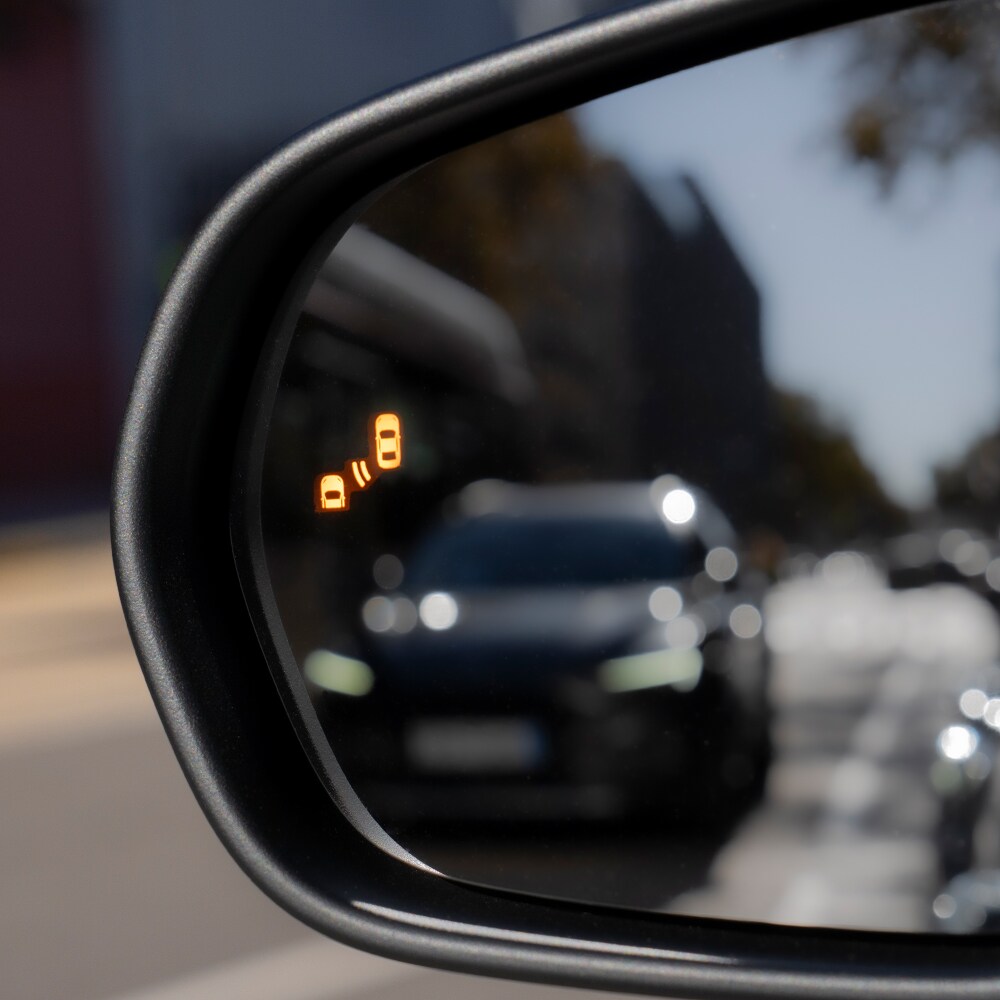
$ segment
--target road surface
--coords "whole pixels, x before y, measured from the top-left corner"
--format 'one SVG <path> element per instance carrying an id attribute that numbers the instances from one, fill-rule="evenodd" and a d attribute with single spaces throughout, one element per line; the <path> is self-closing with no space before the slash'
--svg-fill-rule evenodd
<path id="1" fill-rule="evenodd" d="M 567 998 L 565 990 L 482 981 L 409 967 L 339 946 L 306 929 L 265 898 L 236 868 L 200 814 L 163 736 L 129 644 L 116 597 L 104 519 L 8 530 L 0 538 L 0 798 L 7 805 L 0 831 L 0 958 L 4 1000 L 138 1000 L 388 998 L 405 990 L 408 999 L 458 997 Z M 936 809 L 926 779 L 935 733 L 953 716 L 956 688 L 965 672 L 998 654 L 997 626 L 990 610 L 960 588 L 893 594 L 869 571 L 844 564 L 836 571 L 790 582 L 772 593 L 767 624 L 775 650 L 776 759 L 764 804 L 747 818 L 727 844 L 648 842 L 630 863 L 624 851 L 606 885 L 642 884 L 642 906 L 673 911 L 811 924 L 923 929 L 934 884 L 930 836 Z M 552 879 L 551 860 L 533 855 L 529 845 L 479 844 L 474 849 L 514 852 L 525 872 Z M 584 848 L 563 860 L 568 878 L 591 878 L 602 858 Z"/>
<path id="2" fill-rule="evenodd" d="M 567 992 L 423 970 L 367 955 L 324 939 L 284 913 L 249 882 L 220 845 L 196 805 L 162 733 L 126 635 L 114 583 L 104 518 L 6 532 L 0 539 L 0 801 L 6 804 L 0 831 L 0 994 L 7 1000 L 319 1000 L 364 996 L 366 1000 L 464 997 L 525 999 L 567 996 Z"/>

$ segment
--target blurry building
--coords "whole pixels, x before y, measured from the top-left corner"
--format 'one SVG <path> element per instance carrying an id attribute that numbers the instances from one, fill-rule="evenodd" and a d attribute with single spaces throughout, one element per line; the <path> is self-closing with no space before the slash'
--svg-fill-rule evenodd
<path id="1" fill-rule="evenodd" d="M 0 171 L 4 223 L 0 283 L 0 517 L 26 516 L 99 503 L 105 499 L 113 446 L 131 376 L 156 303 L 183 248 L 211 207 L 247 169 L 290 136 L 336 110 L 409 78 L 613 5 L 609 0 L 353 0 L 300 0 L 292 8 L 267 0 L 72 0 L 41 4 L 4 0 L 0 4 L 0 133 L 6 137 Z M 684 282 L 671 293 L 639 267 L 634 295 L 650 322 L 635 317 L 633 340 L 660 361 L 654 330 L 656 310 L 687 322 L 727 309 L 730 319 L 741 314 L 736 299 L 728 304 L 707 287 Z M 631 190 L 636 239 L 678 246 L 690 237 L 666 225 L 629 178 L 611 200 Z M 705 228 L 694 241 L 728 268 L 734 289 L 738 265 L 705 207 Z M 689 411 L 676 394 L 668 402 L 646 385 L 648 419 L 678 421 Z M 592 293 L 590 323 L 619 316 L 623 289 L 606 287 L 601 307 Z M 700 396 L 705 402 L 727 385 L 720 369 L 709 379 L 706 367 Z M 747 462 L 754 448 L 734 445 L 734 460 Z M 589 423 L 600 433 L 610 425 L 598 412 Z M 609 455 L 623 448 L 621 433 L 605 447 Z"/>
<path id="2" fill-rule="evenodd" d="M 760 511 L 762 487 L 769 475 L 770 391 L 762 363 L 760 295 L 698 185 L 688 177 L 673 174 L 655 183 L 638 179 L 628 165 L 595 148 L 572 114 L 560 114 L 443 157 L 407 178 L 373 206 L 363 220 L 383 237 L 489 297 L 513 320 L 537 389 L 530 423 L 535 430 L 533 478 L 545 481 L 644 479 L 672 471 L 711 491 L 736 520 L 749 521 Z"/>
<path id="3" fill-rule="evenodd" d="M 527 301 L 510 305 L 541 387 L 546 438 L 540 473 L 549 478 L 649 479 L 669 470 L 710 491 L 735 520 L 748 523 L 759 515 L 772 460 L 770 391 L 762 356 L 760 294 L 697 183 L 689 177 L 677 174 L 647 187 L 620 161 L 601 160 L 566 183 L 564 195 L 571 207 L 560 216 L 534 225 L 528 217 L 519 255 L 525 260 L 519 286 L 530 290 Z"/>
<path id="4" fill-rule="evenodd" d="M 183 247 L 213 204 L 262 156 L 315 121 L 391 86 L 612 4 L 600 0 L 298 0 L 293 6 L 269 0 L 0 0 L 0 128 L 5 153 L 0 160 L 0 216 L 3 220 L 0 287 L 0 517 L 27 516 L 104 501 L 112 450 L 131 375 L 155 305 Z"/>
<path id="5" fill-rule="evenodd" d="M 649 475 L 668 468 L 709 490 L 735 519 L 745 521 L 757 514 L 758 494 L 769 473 L 769 387 L 762 356 L 760 294 L 700 189 L 688 176 L 675 176 L 647 192 L 634 182 L 630 185 L 632 237 L 631 336 L 637 363 L 637 439 L 654 443 L 643 449 L 639 461 Z"/>

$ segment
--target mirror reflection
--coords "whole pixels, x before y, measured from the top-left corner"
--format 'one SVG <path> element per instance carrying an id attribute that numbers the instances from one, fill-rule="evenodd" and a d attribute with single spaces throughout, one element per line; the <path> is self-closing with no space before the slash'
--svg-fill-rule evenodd
<path id="1" fill-rule="evenodd" d="M 993 3 L 959 2 L 892 16 L 742 55 L 634 88 L 448 155 L 405 179 L 371 206 L 326 261 L 295 329 L 268 424 L 260 513 L 268 572 L 287 641 L 332 749 L 369 812 L 406 850 L 447 875 L 523 891 L 688 914 L 784 923 L 917 931 L 978 932 L 1000 924 L 1000 773 L 1000 186 L 1000 13 Z"/>

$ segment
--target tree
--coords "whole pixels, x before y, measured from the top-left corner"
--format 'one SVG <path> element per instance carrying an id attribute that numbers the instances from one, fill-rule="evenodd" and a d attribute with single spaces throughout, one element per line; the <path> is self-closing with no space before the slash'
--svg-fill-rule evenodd
<path id="1" fill-rule="evenodd" d="M 840 140 L 851 160 L 874 167 L 885 189 L 890 189 L 907 162 L 923 157 L 945 165 L 972 148 L 987 148 L 1000 154 L 1000 6 L 986 0 L 964 0 L 863 22 L 853 29 L 852 48 L 844 74 L 851 94 L 841 121 Z"/>
<path id="2" fill-rule="evenodd" d="M 937 506 L 944 511 L 961 516 L 963 520 L 971 520 L 987 531 L 996 529 L 1000 508 L 1000 431 L 992 431 L 977 438 L 960 458 L 952 464 L 939 466 L 934 473 Z"/>
<path id="3" fill-rule="evenodd" d="M 775 469 L 768 497 L 768 509 L 762 512 L 762 520 L 787 539 L 806 542 L 822 547 L 842 545 L 865 535 L 884 535 L 905 529 L 907 522 L 906 512 L 887 496 L 878 480 L 861 456 L 850 434 L 823 416 L 814 400 L 803 394 L 774 388 L 772 403 L 774 427 Z"/>

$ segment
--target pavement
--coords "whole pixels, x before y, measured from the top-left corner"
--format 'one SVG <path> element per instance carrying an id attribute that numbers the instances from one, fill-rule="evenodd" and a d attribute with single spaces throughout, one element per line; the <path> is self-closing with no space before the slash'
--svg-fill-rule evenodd
<path id="1" fill-rule="evenodd" d="M 248 881 L 216 839 L 191 794 L 163 734 L 128 639 L 115 588 L 105 516 L 10 530 L 0 535 L 0 802 L 4 803 L 0 842 L 0 995 L 6 1000 L 321 1000 L 364 996 L 368 1000 L 407 995 L 408 1000 L 461 996 L 525 998 L 567 997 L 567 991 L 430 971 L 372 956 L 327 940 L 283 912 Z"/>
<path id="2" fill-rule="evenodd" d="M 388 998 L 406 990 L 407 1000 L 461 996 L 520 998 L 567 997 L 569 992 L 412 968 L 338 945 L 303 927 L 260 893 L 230 860 L 195 804 L 163 735 L 129 643 L 115 590 L 105 519 L 97 517 L 5 531 L 0 537 L 0 847 L 0 994 L 7 1000 L 133 1000 Z M 777 757 L 764 804 L 749 816 L 729 842 L 702 854 L 683 885 L 659 888 L 642 905 L 681 912 L 804 923 L 922 929 L 933 884 L 930 832 L 936 814 L 925 777 L 935 732 L 954 709 L 954 688 L 963 670 L 996 656 L 1000 641 L 992 613 L 963 590 L 893 594 L 860 568 L 854 577 L 844 571 L 787 584 L 773 593 L 767 622 L 776 651 Z"/>

